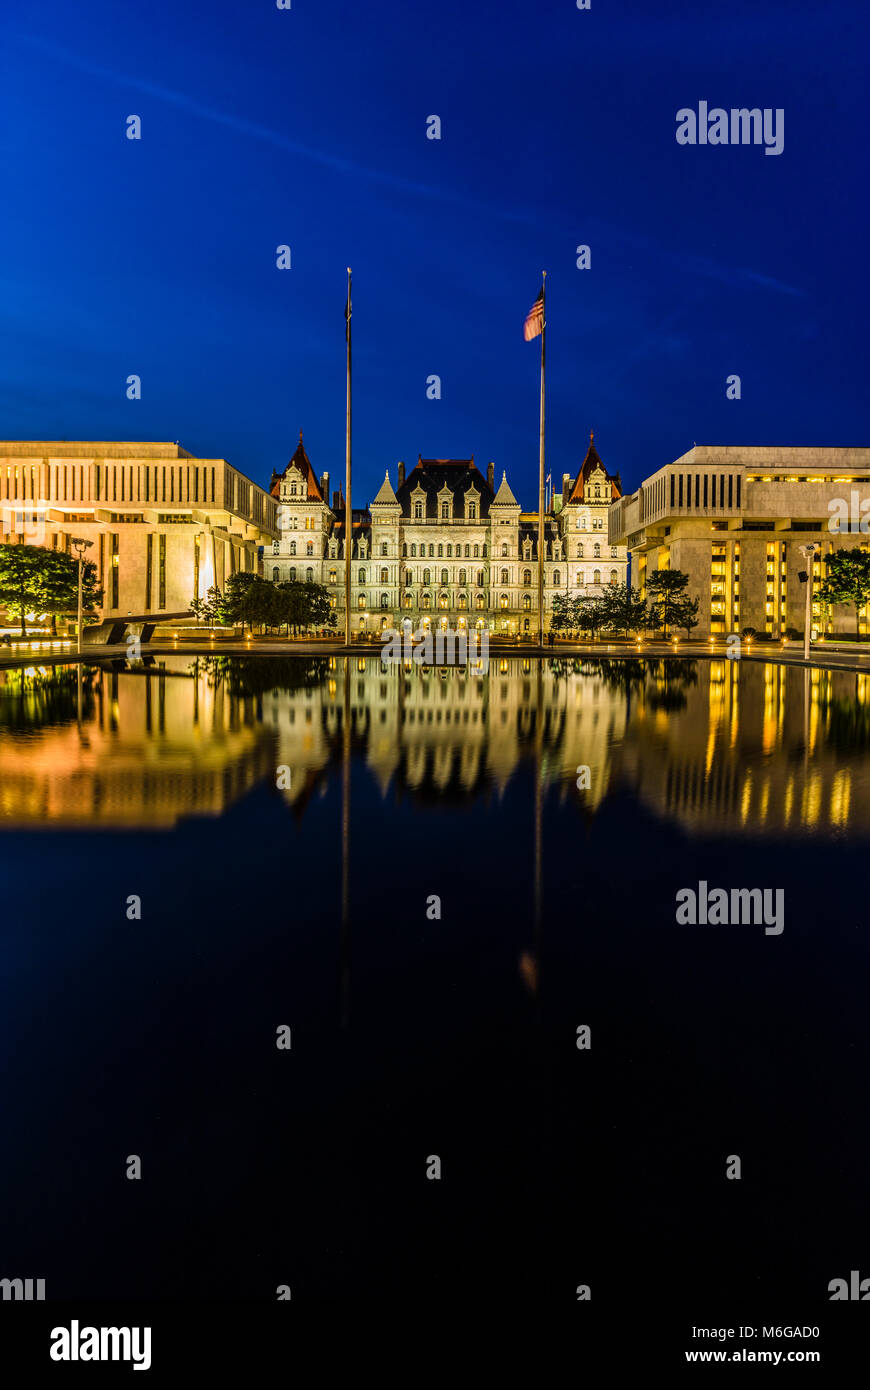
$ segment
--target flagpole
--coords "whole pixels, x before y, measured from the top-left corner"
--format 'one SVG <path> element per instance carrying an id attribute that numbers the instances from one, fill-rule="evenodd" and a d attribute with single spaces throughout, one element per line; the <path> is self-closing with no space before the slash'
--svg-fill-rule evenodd
<path id="1" fill-rule="evenodd" d="M 538 645 L 543 648 L 544 634 L 544 497 L 545 463 L 545 347 L 546 325 L 545 292 L 546 271 L 542 271 L 542 307 L 541 359 L 540 410 L 539 464 L 539 515 L 538 538 Z"/>
<path id="2" fill-rule="evenodd" d="M 352 542 L 351 473 L 351 412 L 352 406 L 351 381 L 351 268 L 347 267 L 348 283 L 346 317 L 346 368 L 347 372 L 346 395 L 346 447 L 345 574 L 345 643 L 349 648 L 351 640 L 351 588 Z"/>

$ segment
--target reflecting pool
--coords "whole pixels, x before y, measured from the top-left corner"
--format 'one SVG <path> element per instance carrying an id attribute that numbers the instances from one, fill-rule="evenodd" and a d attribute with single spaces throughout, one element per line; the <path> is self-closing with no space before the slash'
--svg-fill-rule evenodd
<path id="1" fill-rule="evenodd" d="M 618 1300 L 625 1275 L 665 1290 L 689 1272 L 716 1296 L 743 1287 L 823 1300 L 829 1279 L 858 1264 L 866 1218 L 867 951 L 863 905 L 870 820 L 870 692 L 865 675 L 722 659 L 491 660 L 487 670 L 380 663 L 379 659 L 176 656 L 126 663 L 0 671 L 0 849 L 3 890 L 2 1264 L 47 1281 L 48 1296 L 273 1298 L 282 1283 L 299 1299 L 566 1301 L 581 1281 Z M 784 890 L 785 931 L 773 938 L 760 925 L 679 925 L 675 894 L 700 885 Z M 744 1180 L 725 1181 L 726 1158 L 741 1155 Z M 141 1156 L 142 1181 L 127 1181 L 126 1160 Z M 441 1158 L 441 1181 L 426 1178 L 431 1155 Z M 278 1029 L 291 1029 L 291 1048 L 276 1047 Z"/>

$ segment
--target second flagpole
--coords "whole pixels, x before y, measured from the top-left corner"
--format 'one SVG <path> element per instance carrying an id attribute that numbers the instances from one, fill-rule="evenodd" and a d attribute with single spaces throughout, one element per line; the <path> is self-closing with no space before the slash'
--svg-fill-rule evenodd
<path id="1" fill-rule="evenodd" d="M 347 379 L 346 386 L 346 487 L 345 510 L 345 643 L 348 648 L 351 642 L 351 583 L 352 561 L 352 519 L 351 496 L 351 422 L 352 404 L 351 381 L 351 268 L 347 267 L 346 350 Z"/>
<path id="2" fill-rule="evenodd" d="M 542 315 L 541 348 L 540 421 L 539 448 L 539 515 L 538 540 L 538 645 L 543 648 L 544 636 L 544 552 L 545 548 L 544 525 L 545 436 L 545 364 L 546 308 L 545 298 L 546 284 L 546 271 L 542 271 L 541 307 Z"/>

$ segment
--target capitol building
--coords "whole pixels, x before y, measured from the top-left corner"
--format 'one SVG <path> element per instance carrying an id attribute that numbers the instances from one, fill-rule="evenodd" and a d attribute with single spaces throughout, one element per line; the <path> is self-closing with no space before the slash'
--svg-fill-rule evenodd
<path id="1" fill-rule="evenodd" d="M 503 473 L 497 486 L 493 462 L 483 474 L 472 457 L 467 459 L 419 459 L 410 471 L 399 461 L 394 487 L 388 471 L 377 494 L 366 509 L 352 509 L 352 612 L 360 632 L 397 628 L 407 619 L 416 631 L 435 622 L 443 627 L 531 635 L 538 629 L 538 512 L 523 510 Z M 627 549 L 608 540 L 607 510 L 622 494 L 619 474 L 608 474 L 590 436 L 589 449 L 575 478 L 566 473 L 545 514 L 544 629 L 556 595 L 581 596 L 626 581 Z M 340 489 L 330 494 L 328 472 L 318 477 L 307 456 L 300 433 L 300 443 L 283 473 L 273 473 L 270 492 L 277 501 L 279 538 L 264 553 L 264 577 L 276 581 L 313 581 L 325 586 L 342 627 L 345 602 L 345 548 L 348 530 L 345 500 Z"/>

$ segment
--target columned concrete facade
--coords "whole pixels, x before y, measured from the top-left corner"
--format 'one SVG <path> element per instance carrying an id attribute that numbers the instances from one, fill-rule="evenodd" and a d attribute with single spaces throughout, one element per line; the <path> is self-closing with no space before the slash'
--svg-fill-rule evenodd
<path id="1" fill-rule="evenodd" d="M 858 512 L 853 530 L 835 528 L 842 509 L 866 497 L 870 511 L 870 448 L 697 446 L 647 479 L 634 494 L 617 499 L 609 508 L 609 541 L 629 547 L 634 582 L 645 592 L 648 574 L 662 567 L 689 574 L 688 594 L 700 599 L 698 637 L 723 636 L 749 627 L 778 638 L 789 628 L 804 632 L 806 591 L 798 576 L 807 566 L 799 547 L 812 542 L 819 546 L 814 563 L 814 585 L 824 577 L 824 556 L 835 548 L 867 546 L 870 537 L 858 529 Z M 830 634 L 854 631 L 854 612 L 840 606 L 827 610 L 816 601 L 813 605 L 813 629 Z M 862 615 L 861 631 L 868 632 L 867 612 Z"/>
<path id="2" fill-rule="evenodd" d="M 259 549 L 277 535 L 277 504 L 274 498 L 222 459 L 198 459 L 176 444 L 125 442 L 0 442 L 0 541 L 42 545 L 70 553 L 72 536 L 92 541 L 85 557 L 96 564 L 103 595 L 102 619 L 135 615 L 187 612 L 193 597 L 203 597 L 213 584 L 222 590 L 227 578 L 236 571 L 259 572 Z"/>

